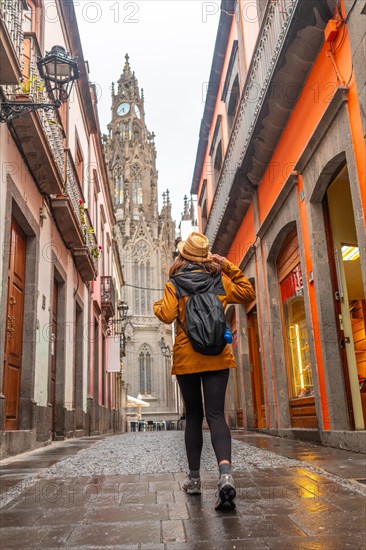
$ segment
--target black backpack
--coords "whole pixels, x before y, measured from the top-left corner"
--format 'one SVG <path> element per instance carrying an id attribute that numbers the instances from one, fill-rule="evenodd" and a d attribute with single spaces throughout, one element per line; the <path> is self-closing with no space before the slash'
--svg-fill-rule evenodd
<path id="1" fill-rule="evenodd" d="M 220 294 L 226 294 L 221 281 L 221 276 L 210 276 L 212 282 L 209 288 L 201 292 L 195 292 L 191 294 L 181 288 L 173 276 L 171 279 L 176 289 L 178 299 L 185 295 L 189 295 L 186 305 L 186 328 L 178 317 L 177 321 L 190 340 L 194 350 L 204 355 L 217 355 L 221 353 L 227 344 L 224 335 L 226 327 L 226 323 L 223 305 L 214 290 L 219 290 Z"/>

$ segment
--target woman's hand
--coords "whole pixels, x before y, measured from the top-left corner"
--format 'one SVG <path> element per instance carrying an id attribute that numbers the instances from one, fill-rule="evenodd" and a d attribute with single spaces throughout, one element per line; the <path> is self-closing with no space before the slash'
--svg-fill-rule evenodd
<path id="1" fill-rule="evenodd" d="M 211 255 L 211 257 L 212 261 L 220 265 L 222 265 L 222 263 L 226 261 L 226 258 L 217 254 L 215 254 Z"/>

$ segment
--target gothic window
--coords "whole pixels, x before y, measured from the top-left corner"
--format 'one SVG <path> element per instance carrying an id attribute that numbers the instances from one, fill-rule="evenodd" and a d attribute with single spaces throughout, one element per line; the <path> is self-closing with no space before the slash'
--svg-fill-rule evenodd
<path id="1" fill-rule="evenodd" d="M 129 123 L 127 122 L 122 125 L 122 140 L 125 141 L 129 139 Z"/>
<path id="2" fill-rule="evenodd" d="M 136 283 L 135 294 L 135 304 L 136 314 L 143 315 L 151 315 L 151 292 L 147 289 L 151 287 L 151 276 L 150 253 L 149 245 L 143 240 L 139 240 L 135 246 L 133 255 L 134 267 L 134 275 Z"/>
<path id="3" fill-rule="evenodd" d="M 140 139 L 140 129 L 138 124 L 134 123 L 133 126 L 133 136 L 136 141 Z"/>
<path id="4" fill-rule="evenodd" d="M 136 314 L 140 314 L 141 313 L 140 302 L 140 296 L 141 292 L 140 285 L 138 269 L 134 268 L 134 275 L 136 283 L 136 285 L 134 289 L 134 305 L 136 313 Z"/>
<path id="5" fill-rule="evenodd" d="M 152 288 L 151 271 L 152 271 L 151 267 L 150 262 L 148 262 L 145 267 L 146 273 L 146 288 Z M 151 292 L 152 291 L 148 290 L 146 291 L 147 297 L 146 314 L 151 316 L 152 312 L 152 297 Z"/>
<path id="6" fill-rule="evenodd" d="M 140 350 L 139 359 L 140 388 L 140 394 L 145 395 L 152 393 L 151 374 L 152 364 L 151 350 L 145 343 Z"/>
<path id="7" fill-rule="evenodd" d="M 123 183 L 122 170 L 120 166 L 117 166 L 114 171 L 114 178 L 115 200 L 115 204 L 118 205 L 122 205 L 123 203 L 124 198 L 123 191 Z"/>
<path id="8" fill-rule="evenodd" d="M 138 204 L 142 204 L 142 184 L 141 180 L 142 178 L 140 165 L 136 163 L 134 163 L 131 168 L 130 173 L 131 173 L 132 189 L 132 198 L 133 202 Z"/>

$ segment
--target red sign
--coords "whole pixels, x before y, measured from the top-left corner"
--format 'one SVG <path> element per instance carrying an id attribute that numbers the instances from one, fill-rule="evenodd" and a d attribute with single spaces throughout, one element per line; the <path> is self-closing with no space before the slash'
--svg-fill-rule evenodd
<path id="1" fill-rule="evenodd" d="M 303 294 L 303 282 L 300 262 L 287 276 L 280 284 L 281 292 L 282 303 L 285 303 L 289 298 Z"/>

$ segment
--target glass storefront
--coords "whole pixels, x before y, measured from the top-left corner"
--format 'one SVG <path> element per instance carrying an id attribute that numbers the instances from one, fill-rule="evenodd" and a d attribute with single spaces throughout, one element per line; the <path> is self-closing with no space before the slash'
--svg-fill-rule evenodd
<path id="1" fill-rule="evenodd" d="M 280 283 L 282 305 L 285 324 L 285 342 L 290 372 L 289 380 L 290 390 L 290 398 L 296 398 L 309 397 L 314 395 L 314 391 L 310 359 L 309 350 L 308 332 L 306 321 L 302 274 L 300 263 L 290 271 L 290 272 Z"/>

